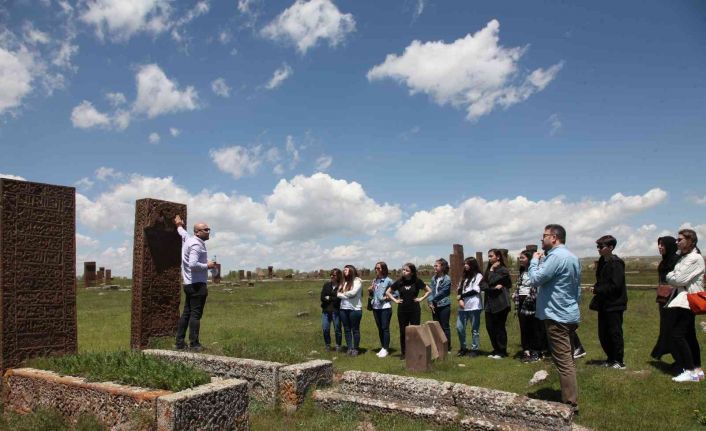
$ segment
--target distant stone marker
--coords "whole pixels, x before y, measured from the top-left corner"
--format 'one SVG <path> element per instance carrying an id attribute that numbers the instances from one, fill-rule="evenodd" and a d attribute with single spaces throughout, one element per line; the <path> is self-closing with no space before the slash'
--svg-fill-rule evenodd
<path id="1" fill-rule="evenodd" d="M 428 334 L 428 329 L 423 330 L 424 327 L 419 325 L 410 325 L 405 328 L 405 342 L 406 346 L 405 359 L 406 370 L 415 372 L 426 371 L 430 369 L 432 357 L 432 342 Z"/>
<path id="2" fill-rule="evenodd" d="M 424 325 L 429 328 L 432 337 L 432 341 L 436 348 L 438 356 L 437 357 L 442 360 L 446 359 L 448 352 L 449 341 L 446 336 L 439 322 L 437 321 L 427 321 Z M 432 359 L 436 359 L 433 354 L 432 355 Z"/>
<path id="3" fill-rule="evenodd" d="M 450 274 L 452 286 L 453 291 L 455 291 L 460 283 L 463 276 L 464 264 L 464 255 L 463 246 L 459 244 L 453 244 L 453 252 L 449 258 L 450 270 Z"/>
<path id="4" fill-rule="evenodd" d="M 526 250 L 527 250 L 533 253 L 538 251 L 538 246 L 535 244 L 530 244 L 526 245 Z"/>
<path id="5" fill-rule="evenodd" d="M 84 282 L 84 287 L 92 287 L 96 286 L 96 262 L 84 262 L 84 272 L 83 276 Z"/>
<path id="6" fill-rule="evenodd" d="M 268 266 L 268 278 L 271 279 L 273 278 L 273 266 Z"/>
<path id="7" fill-rule="evenodd" d="M 216 264 L 216 269 L 214 274 L 212 277 L 212 282 L 215 284 L 220 284 L 221 280 L 221 264 L 219 263 Z"/>
<path id="8" fill-rule="evenodd" d="M 108 283 L 108 282 L 112 281 L 112 273 L 111 269 L 106 269 L 105 272 L 105 282 Z"/>
<path id="9" fill-rule="evenodd" d="M 251 280 L 252 276 L 252 272 L 247 270 L 246 275 L 247 280 Z"/>
<path id="10" fill-rule="evenodd" d="M 483 252 L 476 252 L 476 260 L 478 261 L 481 271 L 484 271 Z"/>
<path id="11" fill-rule="evenodd" d="M 100 266 L 97 272 L 96 277 L 97 284 L 104 284 L 105 282 L 105 268 Z"/>
<path id="12" fill-rule="evenodd" d="M 239 280 L 244 280 L 245 278 L 245 271 L 243 270 L 239 270 L 238 273 Z"/>
<path id="13" fill-rule="evenodd" d="M 179 306 L 181 291 L 181 248 L 182 242 L 173 220 L 178 213 L 186 224 L 187 205 L 148 198 L 136 200 L 133 260 L 132 314 L 131 331 L 131 348 L 138 349 L 146 347 L 151 337 L 170 336 L 175 335 L 179 314 Z"/>
<path id="14" fill-rule="evenodd" d="M 75 353 L 77 349 L 76 301 L 75 188 L 6 179 L 0 179 L 0 295 L 2 306 L 0 316 L 0 369 L 4 370 L 19 365 L 23 360 L 38 356 Z"/>

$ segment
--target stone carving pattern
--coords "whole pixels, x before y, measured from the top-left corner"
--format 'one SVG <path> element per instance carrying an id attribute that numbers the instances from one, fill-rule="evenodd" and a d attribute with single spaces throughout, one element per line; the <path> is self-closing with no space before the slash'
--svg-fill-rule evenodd
<path id="1" fill-rule="evenodd" d="M 2 301 L 2 310 L 0 344 L 0 368 L 5 369 L 18 365 L 25 359 L 45 355 L 75 353 L 77 348 L 76 309 L 75 216 L 75 188 L 4 179 L 0 179 L 0 293 Z"/>
<path id="2" fill-rule="evenodd" d="M 181 240 L 173 223 L 174 218 L 178 213 L 186 223 L 186 205 L 153 199 L 141 199 L 136 201 L 133 260 L 132 316 L 131 329 L 131 347 L 137 349 L 147 347 L 150 337 L 171 336 L 175 334 L 178 321 L 181 285 Z"/>

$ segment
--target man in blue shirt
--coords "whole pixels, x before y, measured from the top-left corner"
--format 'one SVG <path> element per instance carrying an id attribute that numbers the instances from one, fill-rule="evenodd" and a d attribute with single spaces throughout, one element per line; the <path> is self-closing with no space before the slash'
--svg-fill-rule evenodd
<path id="1" fill-rule="evenodd" d="M 208 293 L 207 285 L 208 275 L 208 270 L 216 267 L 216 262 L 208 260 L 205 242 L 210 238 L 210 229 L 206 223 L 198 223 L 194 225 L 194 235 L 190 236 L 184 228 L 183 220 L 178 214 L 174 220 L 178 232 L 182 238 L 182 271 L 183 287 L 185 294 L 185 302 L 183 312 L 178 323 L 176 339 L 176 350 L 185 349 L 185 337 L 188 326 L 189 330 L 190 350 L 201 351 L 202 347 L 199 340 L 200 322 Z"/>
<path id="2" fill-rule="evenodd" d="M 545 227 L 542 242 L 542 248 L 546 252 L 546 256 L 541 252 L 536 252 L 531 260 L 528 271 L 530 284 L 538 287 L 536 306 L 536 318 L 544 320 L 553 361 L 559 373 L 562 397 L 562 402 L 573 405 L 577 410 L 578 390 L 575 365 L 571 343 L 571 338 L 578 327 L 580 316 L 579 306 L 581 269 L 578 258 L 565 247 L 566 231 L 561 225 L 551 224 Z"/>

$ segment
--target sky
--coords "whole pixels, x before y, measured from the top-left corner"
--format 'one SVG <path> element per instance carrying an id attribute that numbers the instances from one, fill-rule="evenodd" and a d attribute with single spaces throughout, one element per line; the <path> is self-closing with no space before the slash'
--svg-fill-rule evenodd
<path id="1" fill-rule="evenodd" d="M 618 238 L 617 255 L 656 256 L 656 238 L 690 226 L 706 239 L 706 178 L 703 161 L 706 157 L 706 4 L 700 0 L 599 2 L 406 0 L 378 2 L 342 0 L 206 0 L 183 2 L 165 0 L 9 0 L 0 3 L 0 176 L 77 187 L 77 266 L 92 260 L 121 276 L 131 275 L 134 200 L 149 197 L 188 204 L 188 223 L 206 222 L 213 228 L 208 251 L 226 271 L 269 266 L 309 270 L 352 264 L 370 268 L 380 259 L 395 268 L 407 261 L 423 264 L 449 255 L 453 243 L 463 244 L 467 255 L 497 247 L 519 252 L 527 244 L 539 244 L 544 225 L 557 222 L 568 228 L 567 246 L 581 257 L 595 255 L 595 239 L 607 233 Z"/>

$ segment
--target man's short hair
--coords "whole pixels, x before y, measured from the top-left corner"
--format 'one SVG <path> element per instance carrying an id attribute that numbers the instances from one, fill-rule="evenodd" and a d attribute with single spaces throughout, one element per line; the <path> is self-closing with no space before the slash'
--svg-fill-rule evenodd
<path id="1" fill-rule="evenodd" d="M 563 244 L 565 244 L 566 240 L 566 230 L 561 225 L 557 224 L 550 224 L 546 226 L 545 227 L 545 231 L 549 230 L 552 235 L 555 235 L 558 240 Z"/>
<path id="2" fill-rule="evenodd" d="M 596 244 L 599 246 L 604 247 L 611 247 L 615 248 L 617 244 L 617 242 L 616 238 L 611 235 L 605 235 L 596 240 Z"/>

